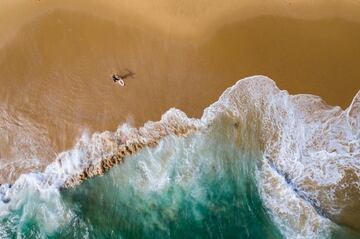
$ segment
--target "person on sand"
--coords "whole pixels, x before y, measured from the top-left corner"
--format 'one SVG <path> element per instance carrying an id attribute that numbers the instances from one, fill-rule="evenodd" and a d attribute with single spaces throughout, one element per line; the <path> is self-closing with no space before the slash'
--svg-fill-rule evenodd
<path id="1" fill-rule="evenodd" d="M 125 81 L 124 80 L 129 77 L 134 78 L 132 77 L 136 74 L 135 73 L 129 70 L 126 70 L 128 71 L 124 74 L 114 74 L 113 73 L 112 78 L 114 82 L 120 84 L 118 85 L 123 86 L 125 85 Z"/>
<path id="2" fill-rule="evenodd" d="M 114 82 L 119 84 L 120 86 L 124 86 L 125 84 L 124 80 L 117 74 L 114 74 L 112 77 L 112 78 Z"/>

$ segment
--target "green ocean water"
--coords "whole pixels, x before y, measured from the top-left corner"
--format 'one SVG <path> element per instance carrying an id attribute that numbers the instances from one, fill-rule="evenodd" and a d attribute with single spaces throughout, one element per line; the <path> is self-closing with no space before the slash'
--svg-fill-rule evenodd
<path id="1" fill-rule="evenodd" d="M 248 152 L 240 150 L 233 143 L 233 139 L 222 136 L 214 130 L 209 130 L 205 133 L 200 133 L 186 138 L 168 137 L 155 149 L 145 149 L 140 153 L 127 159 L 126 162 L 113 168 L 105 176 L 93 178 L 75 188 L 61 192 L 60 199 L 66 211 L 71 215 L 66 223 L 49 231 L 44 230 L 44 223 L 50 223 L 45 220 L 40 220 L 37 213 L 29 214 L 29 210 L 37 209 L 23 207 L 12 214 L 4 220 L 13 220 L 12 227 L 7 229 L 6 237 L 14 238 L 18 235 L 25 238 L 282 238 L 281 233 L 272 221 L 267 209 L 263 205 L 257 186 L 255 171 L 261 155 L 257 152 Z M 26 214 L 26 220 L 20 219 Z"/>
<path id="2" fill-rule="evenodd" d="M 266 210 L 262 204 L 253 175 L 256 159 L 256 155 L 239 152 L 231 143 L 200 139 L 201 135 L 187 139 L 169 139 L 161 145 L 161 149 L 146 151 L 113 170 L 107 176 L 88 181 L 79 188 L 67 192 L 63 195 L 71 205 L 75 205 L 77 218 L 93 226 L 89 230 L 91 235 L 97 238 L 109 238 L 113 237 L 130 238 L 274 238 L 281 238 L 279 231 L 273 224 Z M 74 227 L 66 230 L 67 236 L 73 237 Z M 175 152 L 170 148 L 174 145 L 179 146 Z M 134 174 L 129 178 L 125 177 L 130 173 Z M 102 210 L 93 210 L 94 207 Z M 58 235 L 64 235 L 64 231 Z"/>

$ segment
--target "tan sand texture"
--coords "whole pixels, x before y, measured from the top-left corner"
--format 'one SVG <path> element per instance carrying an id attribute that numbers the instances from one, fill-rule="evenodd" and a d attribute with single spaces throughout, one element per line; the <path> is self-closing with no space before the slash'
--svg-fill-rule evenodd
<path id="1" fill-rule="evenodd" d="M 84 129 L 95 130 L 113 130 L 121 123 L 130 119 L 135 125 L 141 125 L 148 120 L 158 120 L 161 114 L 171 107 L 177 107 L 191 116 L 200 116 L 204 108 L 217 99 L 221 92 L 239 79 L 249 75 L 260 74 L 267 75 L 276 80 L 279 87 L 294 93 L 310 93 L 322 96 L 330 104 L 346 107 L 360 87 L 360 69 L 358 65 L 360 54 L 360 5 L 358 1 L 273 1 L 265 3 L 261 1 L 208 1 L 100 1 L 30 1 L 26 0 L 11 1 L 5 0 L 0 2 L 0 103 L 5 112 L 1 120 L 0 168 L 5 172 L 9 167 L 18 168 L 17 173 L 2 173 L 0 181 L 14 180 L 18 174 L 34 168 L 41 169 L 55 158 L 56 153 L 71 147 Z M 128 68 L 136 73 L 135 78 L 128 80 L 122 88 L 112 82 L 111 75 L 121 71 Z M 29 137 L 33 139 L 22 143 L 32 149 L 15 154 L 17 139 Z M 22 169 L 16 166 L 30 161 L 37 157 L 40 161 Z M 26 126 L 29 122 L 39 130 L 27 131 L 18 129 Z M 30 147 L 34 142 L 41 142 L 41 147 Z"/>

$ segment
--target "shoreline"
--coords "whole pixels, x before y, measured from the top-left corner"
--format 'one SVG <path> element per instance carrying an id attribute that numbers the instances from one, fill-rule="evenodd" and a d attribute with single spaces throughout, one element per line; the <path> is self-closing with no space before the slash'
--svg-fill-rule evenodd
<path id="1" fill-rule="evenodd" d="M 360 70 L 354 65 L 360 54 L 360 24 L 342 20 L 346 7 L 355 12 L 355 3 L 315 3 L 328 6 L 323 9 L 325 15 L 318 17 L 322 20 L 298 20 L 310 17 L 302 12 L 310 8 L 304 2 L 291 6 L 279 1 L 273 1 L 263 9 L 248 6 L 265 6 L 257 2 L 236 4 L 231 8 L 233 1 L 228 1 L 219 11 L 215 1 L 209 3 L 205 11 L 200 11 L 205 2 L 199 2 L 193 6 L 190 2 L 182 1 L 177 5 L 173 2 L 162 1 L 158 6 L 148 2 L 137 9 L 134 3 L 124 2 L 110 11 L 107 3 L 101 3 L 98 8 L 94 8 L 95 0 L 85 5 L 79 4 L 71 5 L 71 1 L 24 1 L 12 2 L 8 6 L 5 0 L 0 11 L 6 11 L 24 4 L 19 11 L 9 11 L 0 17 L 12 16 L 15 20 L 5 27 L 0 26 L 0 32 L 9 37 L 13 29 L 16 34 L 0 51 L 0 101 L 11 114 L 4 129 L 0 129 L 4 142 L 0 147 L 1 162 L 10 162 L 15 169 L 17 164 L 28 163 L 34 158 L 42 158 L 36 168 L 44 168 L 55 152 L 61 152 L 74 146 L 83 131 L 94 132 L 116 129 L 119 124 L 130 121 L 137 127 L 150 120 L 156 121 L 168 109 L 174 107 L 183 111 L 190 117 L 200 117 L 203 109 L 215 101 L 222 92 L 238 80 L 250 75 L 267 75 L 276 80 L 277 85 L 293 94 L 316 94 L 331 105 L 339 105 L 343 108 L 349 105 L 353 96 L 360 87 Z M 128 81 L 123 89 L 113 84 L 110 75 L 127 67 L 136 73 L 135 78 Z M 16 154 L 16 140 L 27 138 L 44 143 L 38 148 L 34 148 L 31 142 L 24 143 L 30 150 L 21 154 Z M 28 131 L 19 129 L 18 125 L 33 124 L 41 130 Z M 274 16 L 248 17 L 272 12 Z M 330 12 L 334 4 L 343 6 Z M 340 17 L 335 19 L 325 14 L 332 14 Z M 124 6 L 124 11 L 116 12 Z"/>
<path id="2" fill-rule="evenodd" d="M 298 135 L 305 142 L 310 141 L 308 146 L 301 143 L 295 146 L 306 155 L 317 153 L 320 147 L 327 151 L 340 142 L 345 149 L 352 144 L 352 131 L 357 129 L 357 112 L 360 95 L 360 91 L 355 95 L 352 104 L 344 111 L 337 107 L 329 109 L 320 98 L 312 96 L 293 96 L 281 91 L 271 79 L 263 76 L 254 76 L 239 81 L 225 91 L 216 102 L 204 109 L 201 119 L 188 118 L 182 111 L 171 109 L 164 114 L 160 121 L 147 123 L 139 129 L 125 126 L 113 133 L 109 132 L 96 136 L 89 141 L 80 142 L 73 150 L 77 162 L 73 162 L 72 153 L 58 158 L 44 171 L 43 176 L 38 177 L 39 183 L 49 186 L 60 186 L 60 191 L 77 186 L 83 181 L 96 176 L 101 176 L 114 166 L 122 162 L 126 157 L 134 154 L 146 147 L 154 149 L 165 136 L 178 136 L 183 137 L 209 129 L 216 130 L 220 124 L 220 132 L 226 132 L 231 134 L 225 136 L 232 140 L 237 146 L 250 151 L 258 146 L 263 154 L 263 165 L 270 163 L 273 173 L 279 174 L 300 198 L 311 205 L 320 215 L 339 223 L 355 229 L 359 227 L 351 218 L 355 218 L 349 211 L 358 209 L 358 205 L 355 199 L 359 192 L 356 186 L 356 177 L 344 175 L 339 183 L 332 182 L 329 187 L 328 183 L 323 184 L 322 177 L 330 177 L 329 172 L 325 175 L 313 175 L 311 171 L 307 174 L 301 170 L 297 172 L 291 170 L 292 164 L 282 169 L 283 156 L 289 156 L 288 160 L 303 164 L 312 159 L 311 155 L 299 158 L 294 154 L 280 153 L 293 148 L 292 144 L 282 143 L 284 136 L 295 143 Z M 340 175 L 349 171 L 356 173 L 356 167 L 352 167 L 351 160 L 356 160 L 356 144 L 353 149 L 349 149 L 348 158 L 350 164 L 333 165 Z M 332 164 L 332 157 L 344 157 L 342 149 L 338 149 L 332 152 L 337 155 L 329 155 L 328 159 L 318 159 L 322 166 L 326 168 Z M 311 128 L 307 134 L 285 131 L 292 124 L 294 119 L 299 125 L 299 129 L 307 126 Z M 338 127 L 344 127 L 345 131 L 350 130 L 350 134 L 338 139 L 332 132 Z M 285 111 L 290 107 L 289 114 L 284 114 L 285 121 L 277 121 L 275 116 Z M 323 196 L 333 192 L 338 197 L 331 200 Z M 342 197 L 338 193 L 347 190 L 349 197 Z M 297 173 L 302 173 L 303 181 L 296 181 Z M 317 145 L 315 143 L 318 137 L 324 137 L 324 141 Z M 254 116 L 259 117 L 258 126 L 254 125 Z M 317 118 L 310 113 L 313 109 L 317 109 Z M 101 152 L 92 152 L 94 146 L 98 147 Z M 295 108 L 302 113 L 291 114 Z M 272 97 L 281 101 L 271 102 Z M 282 102 L 285 96 L 290 102 Z M 333 208 L 341 208 L 341 214 Z M 341 168 L 345 165 L 350 166 L 345 170 Z M 310 181 L 306 178 L 312 174 Z M 327 125 L 323 120 L 329 120 Z M 245 110 L 238 106 L 245 106 Z M 278 134 L 278 130 L 283 133 Z"/>

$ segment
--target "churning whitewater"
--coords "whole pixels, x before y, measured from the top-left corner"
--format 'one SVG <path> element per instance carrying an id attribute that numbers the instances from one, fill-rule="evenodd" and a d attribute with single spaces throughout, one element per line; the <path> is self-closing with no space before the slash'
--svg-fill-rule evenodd
<path id="1" fill-rule="evenodd" d="M 287 91 L 279 90 L 271 79 L 263 76 L 253 76 L 239 81 L 223 93 L 219 100 L 205 110 L 201 119 L 188 118 L 181 110 L 171 109 L 163 115 L 159 122 L 149 122 L 139 129 L 124 124 L 115 132 L 106 132 L 84 135 L 73 149 L 62 153 L 42 172 L 23 174 L 12 184 L 3 184 L 0 188 L 0 238 L 358 238 L 360 229 L 360 93 L 358 92 L 350 106 L 346 110 L 329 106 L 318 97 L 311 95 L 289 95 Z"/>

